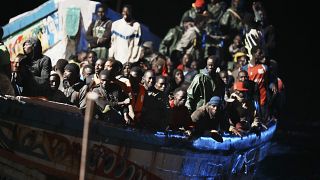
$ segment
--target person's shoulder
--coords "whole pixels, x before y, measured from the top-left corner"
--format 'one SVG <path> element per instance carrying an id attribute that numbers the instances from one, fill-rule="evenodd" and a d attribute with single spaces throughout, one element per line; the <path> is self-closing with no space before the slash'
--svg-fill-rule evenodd
<path id="1" fill-rule="evenodd" d="M 141 26 L 139 22 L 135 21 L 134 23 L 133 21 L 133 27 L 136 28 L 140 28 L 140 26 Z"/>

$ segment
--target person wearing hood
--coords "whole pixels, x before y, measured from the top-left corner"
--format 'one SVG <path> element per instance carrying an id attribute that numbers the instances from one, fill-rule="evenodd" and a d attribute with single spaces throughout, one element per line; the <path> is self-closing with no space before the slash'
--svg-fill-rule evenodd
<path id="1" fill-rule="evenodd" d="M 218 60 L 217 56 L 209 56 L 207 60 L 207 65 L 205 68 L 200 71 L 200 73 L 195 76 L 188 89 L 187 90 L 187 100 L 186 105 L 190 112 L 193 112 L 200 107 L 204 105 L 209 101 L 212 96 L 215 96 L 224 97 L 224 88 L 225 90 L 224 84 L 219 75 L 216 71 Z"/>
<path id="2" fill-rule="evenodd" d="M 42 54 L 42 48 L 41 43 L 39 39 L 35 37 L 31 37 L 26 40 L 23 44 L 23 49 L 25 56 L 20 63 L 21 69 L 21 73 L 23 90 L 22 95 L 27 96 L 46 96 L 49 88 L 49 79 L 50 73 L 52 69 L 51 59 L 47 56 Z"/>
<path id="3" fill-rule="evenodd" d="M 88 30 L 86 34 L 86 38 L 88 42 L 89 48 L 97 54 L 97 58 L 107 58 L 108 56 L 108 48 L 110 47 L 111 31 L 112 21 L 105 16 L 106 11 L 105 7 L 101 5 L 101 6 L 98 7 L 96 12 L 97 18 L 96 20 L 92 21 L 88 28 Z"/>
<path id="4" fill-rule="evenodd" d="M 88 87 L 80 78 L 80 70 L 78 65 L 74 63 L 70 63 L 65 66 L 64 70 L 63 79 L 63 85 L 64 89 L 63 92 L 66 97 L 71 104 L 77 106 L 80 110 L 84 111 L 86 107 L 86 95 L 88 91 Z"/>

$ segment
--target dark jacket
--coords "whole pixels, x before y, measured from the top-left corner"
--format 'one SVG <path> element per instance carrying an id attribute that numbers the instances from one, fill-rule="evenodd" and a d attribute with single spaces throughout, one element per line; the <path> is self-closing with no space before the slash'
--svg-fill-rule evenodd
<path id="1" fill-rule="evenodd" d="M 36 38 L 30 38 L 24 42 L 23 45 L 27 42 L 28 42 L 32 43 L 34 47 L 32 52 L 30 54 L 26 54 L 26 57 L 22 59 L 20 63 L 21 69 L 21 73 L 23 90 L 22 95 L 27 96 L 46 96 L 48 92 L 49 88 L 49 79 L 50 73 L 52 69 L 51 59 L 49 57 L 42 54 L 42 48 L 40 40 Z"/>
<path id="2" fill-rule="evenodd" d="M 89 44 L 90 48 L 103 47 L 109 48 L 110 46 L 111 35 L 111 31 L 112 21 L 106 18 L 105 18 L 101 20 L 96 20 L 92 22 L 91 23 L 88 28 L 88 30 L 86 34 L 86 38 Z M 102 38 L 103 40 L 98 44 L 97 42 L 98 38 Z"/>
<path id="3" fill-rule="evenodd" d="M 222 110 L 218 110 L 216 114 L 215 115 L 211 115 L 209 112 L 209 108 L 208 105 L 204 105 L 192 113 L 191 118 L 194 123 L 195 123 L 193 135 L 199 136 L 203 136 L 204 135 L 211 130 L 217 130 L 217 131 L 221 130 L 225 130 L 228 128 L 228 124 L 225 117 L 224 113 Z"/>

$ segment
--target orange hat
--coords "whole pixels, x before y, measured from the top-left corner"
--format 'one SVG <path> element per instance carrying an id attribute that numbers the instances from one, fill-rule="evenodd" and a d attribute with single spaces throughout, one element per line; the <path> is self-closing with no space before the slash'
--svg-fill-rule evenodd
<path id="1" fill-rule="evenodd" d="M 195 0 L 195 2 L 191 5 L 194 7 L 199 8 L 203 7 L 205 3 L 204 0 Z"/>
<path id="2" fill-rule="evenodd" d="M 243 91 L 248 91 L 248 89 L 244 87 L 244 83 L 239 81 L 237 82 L 235 82 L 234 85 L 234 90 Z"/>

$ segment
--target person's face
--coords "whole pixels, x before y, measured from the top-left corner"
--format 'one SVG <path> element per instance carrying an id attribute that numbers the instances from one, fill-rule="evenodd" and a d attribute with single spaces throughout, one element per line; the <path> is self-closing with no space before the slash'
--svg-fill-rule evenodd
<path id="1" fill-rule="evenodd" d="M 247 64 L 247 60 L 245 56 L 242 56 L 238 58 L 238 63 L 239 63 L 241 67 Z"/>
<path id="2" fill-rule="evenodd" d="M 238 35 L 236 36 L 235 37 L 233 41 L 233 43 L 237 45 L 237 46 L 240 45 L 241 41 L 241 37 Z"/>
<path id="3" fill-rule="evenodd" d="M 20 62 L 21 58 L 17 57 L 15 57 L 11 62 L 11 71 L 14 72 L 18 72 L 19 70 Z"/>
<path id="4" fill-rule="evenodd" d="M 110 82 L 110 81 L 107 77 L 107 76 L 103 74 L 101 75 L 100 75 L 99 79 L 100 77 L 100 87 L 104 89 L 106 89 L 108 85 Z"/>
<path id="5" fill-rule="evenodd" d="M 33 50 L 33 46 L 30 42 L 26 42 L 23 47 L 23 49 L 26 54 L 30 54 Z"/>
<path id="6" fill-rule="evenodd" d="M 102 60 L 97 60 L 97 61 L 95 65 L 95 73 L 98 74 L 103 70 L 104 66 L 104 64 Z"/>
<path id="7" fill-rule="evenodd" d="M 174 100 L 175 106 L 184 106 L 186 102 L 187 96 L 186 92 L 184 91 L 178 91 L 174 96 Z"/>
<path id="8" fill-rule="evenodd" d="M 247 73 L 246 75 L 244 72 L 240 72 L 238 76 L 238 80 L 242 82 L 243 82 L 248 79 Z"/>
<path id="9" fill-rule="evenodd" d="M 85 68 L 82 73 L 83 73 L 83 77 L 86 78 L 90 75 L 93 74 L 93 69 L 89 68 Z"/>
<path id="10" fill-rule="evenodd" d="M 175 73 L 175 77 L 173 78 L 175 78 L 175 82 L 178 84 L 184 80 L 184 76 L 182 72 L 183 71 L 178 71 Z"/>
<path id="11" fill-rule="evenodd" d="M 89 64 L 93 65 L 95 62 L 96 58 L 94 54 L 93 53 L 89 53 L 87 57 L 87 62 L 88 60 Z"/>
<path id="12" fill-rule="evenodd" d="M 63 75 L 63 79 L 66 80 L 72 80 L 72 79 L 74 75 L 70 70 L 65 69 Z"/>
<path id="13" fill-rule="evenodd" d="M 100 7 L 97 9 L 97 15 L 98 19 L 102 19 L 105 15 L 105 11 L 104 8 Z"/>
<path id="14" fill-rule="evenodd" d="M 130 10 L 126 7 L 125 6 L 122 10 L 122 15 L 125 20 L 130 20 L 131 18 L 131 14 Z"/>
<path id="15" fill-rule="evenodd" d="M 80 53 L 78 56 L 79 63 L 80 62 L 82 62 L 86 60 L 87 58 L 87 53 L 83 52 L 84 53 Z"/>
<path id="16" fill-rule="evenodd" d="M 256 60 L 256 62 L 263 63 L 265 62 L 265 56 L 264 52 L 260 49 L 256 49 L 258 50 L 254 53 L 254 57 Z"/>
<path id="17" fill-rule="evenodd" d="M 198 63 L 195 61 L 194 60 L 191 64 L 191 68 L 195 70 L 199 69 L 198 68 Z"/>
<path id="18" fill-rule="evenodd" d="M 131 81 L 133 85 L 133 82 L 135 84 L 139 84 L 141 81 L 141 77 L 139 77 L 138 73 L 134 71 L 130 71 L 130 83 Z"/>
<path id="19" fill-rule="evenodd" d="M 213 116 L 216 114 L 218 110 L 218 106 L 216 105 L 210 105 L 208 106 L 209 110 L 209 113 Z"/>
<path id="20" fill-rule="evenodd" d="M 183 25 L 184 31 L 188 30 L 189 28 L 194 26 L 194 22 L 184 22 Z"/>
<path id="21" fill-rule="evenodd" d="M 223 80 L 224 84 L 227 84 L 227 74 L 225 73 L 221 73 L 219 74 L 221 79 Z"/>
<path id="22" fill-rule="evenodd" d="M 147 72 L 144 76 L 144 83 L 148 90 L 152 88 L 150 87 L 153 87 L 155 82 L 155 78 L 154 73 L 150 72 Z"/>
<path id="23" fill-rule="evenodd" d="M 214 60 L 210 58 L 210 59 L 207 60 L 207 69 L 209 74 L 214 74 L 216 69 L 215 66 Z"/>
<path id="24" fill-rule="evenodd" d="M 128 77 L 130 73 L 130 69 L 129 65 L 125 65 L 123 69 L 123 73 L 122 71 L 123 76 Z"/>
<path id="25" fill-rule="evenodd" d="M 50 88 L 53 90 L 57 90 L 58 89 L 60 84 L 60 80 L 55 76 L 50 76 L 49 78 Z"/>
<path id="26" fill-rule="evenodd" d="M 113 67 L 113 62 L 109 61 L 108 60 L 105 64 L 104 69 L 111 71 Z"/>
<path id="27" fill-rule="evenodd" d="M 182 59 L 182 63 L 185 67 L 187 65 L 190 60 L 189 56 L 185 54 Z"/>
<path id="28" fill-rule="evenodd" d="M 159 78 L 155 85 L 155 88 L 160 91 L 164 92 L 166 87 L 166 83 L 165 79 L 160 78 L 160 80 Z"/>
<path id="29" fill-rule="evenodd" d="M 148 56 L 152 54 L 153 53 L 151 48 L 147 47 L 143 47 L 144 56 Z"/>
<path id="30" fill-rule="evenodd" d="M 232 2 L 232 6 L 236 9 L 238 9 L 240 2 L 240 0 L 233 0 Z"/>
<path id="31" fill-rule="evenodd" d="M 157 74 L 158 75 L 162 73 L 162 68 L 164 67 L 160 64 L 154 63 L 152 66 L 152 68 L 156 75 Z"/>

